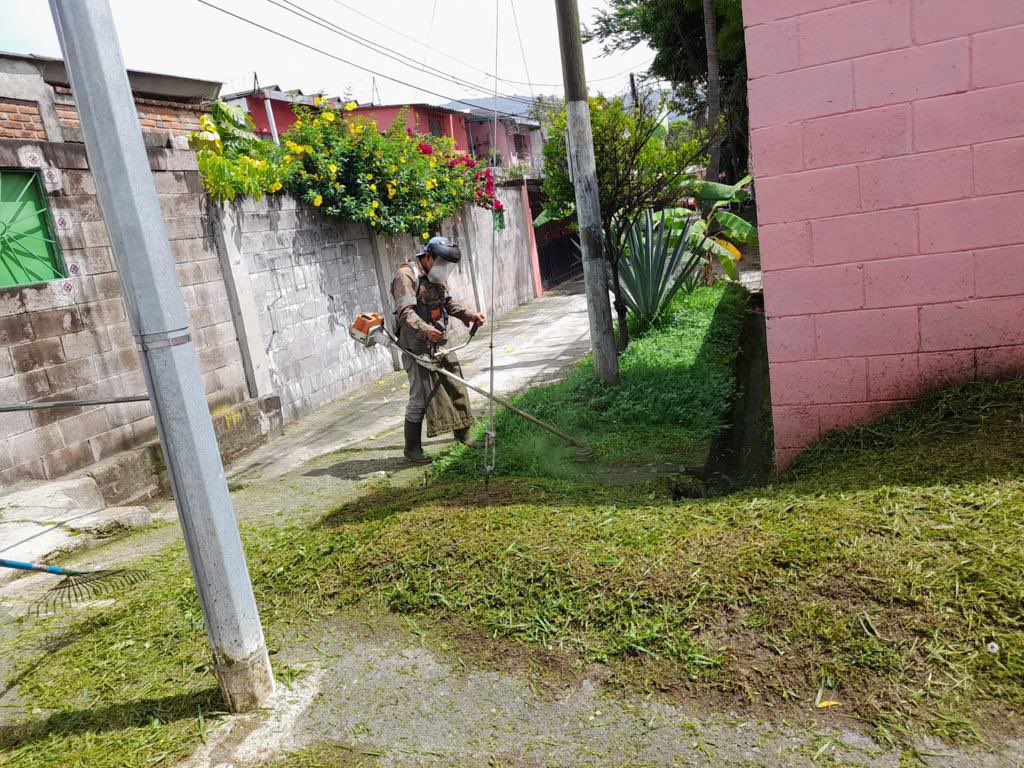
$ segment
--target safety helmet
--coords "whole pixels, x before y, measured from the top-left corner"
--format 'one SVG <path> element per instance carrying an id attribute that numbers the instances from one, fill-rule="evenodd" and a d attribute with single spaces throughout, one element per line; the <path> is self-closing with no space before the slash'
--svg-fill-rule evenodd
<path id="1" fill-rule="evenodd" d="M 436 236 L 429 239 L 421 248 L 417 254 L 420 257 L 427 255 L 431 255 L 436 259 L 440 259 L 455 264 L 459 263 L 461 259 L 461 252 L 457 244 L 453 243 L 449 238 L 441 236 Z"/>

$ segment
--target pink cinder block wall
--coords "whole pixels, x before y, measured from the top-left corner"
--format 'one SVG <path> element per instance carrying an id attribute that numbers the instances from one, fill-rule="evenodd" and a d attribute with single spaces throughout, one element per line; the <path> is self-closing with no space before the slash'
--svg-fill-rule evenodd
<path id="1" fill-rule="evenodd" d="M 748 60 L 751 140 L 757 191 L 777 462 L 784 469 L 812 440 L 832 429 L 865 422 L 933 387 L 979 377 L 1007 376 L 1024 370 L 1024 0 L 743 0 Z"/>

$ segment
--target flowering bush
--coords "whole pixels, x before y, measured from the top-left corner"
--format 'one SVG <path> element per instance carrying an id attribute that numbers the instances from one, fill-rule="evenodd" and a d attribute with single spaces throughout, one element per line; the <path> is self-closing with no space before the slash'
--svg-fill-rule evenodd
<path id="1" fill-rule="evenodd" d="M 406 116 L 402 112 L 383 135 L 373 122 L 359 116 L 341 115 L 331 111 L 313 112 L 304 109 L 288 132 L 282 136 L 288 189 L 327 215 L 366 223 L 378 231 L 389 233 L 410 232 L 427 239 L 441 221 L 453 215 L 463 205 L 471 202 L 486 208 L 500 210 L 502 205 L 495 195 L 494 182 L 489 170 L 477 170 L 475 161 L 456 151 L 452 138 L 415 135 L 405 129 Z M 346 108 L 350 111 L 355 105 L 351 103 Z"/>
<path id="2" fill-rule="evenodd" d="M 212 120 L 189 139 L 196 150 L 204 184 L 212 198 L 225 203 L 240 195 L 256 197 L 286 189 L 327 215 L 364 223 L 383 233 L 413 233 L 427 240 L 438 225 L 468 202 L 496 212 L 505 209 L 496 194 L 493 171 L 478 168 L 475 160 L 455 150 L 452 138 L 413 134 L 405 129 L 406 117 L 403 111 L 383 135 L 372 121 L 349 114 L 357 106 L 351 101 L 344 111 L 298 109 L 298 119 L 281 137 L 281 145 L 234 135 L 234 129 L 218 131 Z"/>
<path id="3" fill-rule="evenodd" d="M 210 196 L 218 202 L 229 202 L 242 195 L 260 199 L 264 193 L 278 191 L 283 188 L 286 170 L 281 163 L 282 151 L 273 143 L 260 140 L 252 131 L 253 126 L 251 117 L 239 107 L 216 101 L 211 107 L 211 112 L 200 119 L 201 129 L 190 135 L 189 144 L 196 151 L 198 167 L 206 189 Z"/>

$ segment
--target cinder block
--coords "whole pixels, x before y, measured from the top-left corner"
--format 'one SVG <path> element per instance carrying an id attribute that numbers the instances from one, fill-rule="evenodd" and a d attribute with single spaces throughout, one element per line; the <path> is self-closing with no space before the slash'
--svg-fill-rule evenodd
<path id="1" fill-rule="evenodd" d="M 999 347 L 991 349 L 977 350 L 977 377 L 985 379 L 998 379 L 1014 377 L 1024 372 L 1024 345 L 1007 347 Z"/>
<path id="2" fill-rule="evenodd" d="M 864 210 L 873 210 L 958 200 L 972 196 L 972 160 L 970 147 L 955 149 L 896 158 L 862 164 L 860 168 L 860 184 Z"/>
<path id="3" fill-rule="evenodd" d="M 974 147 L 974 173 L 975 193 L 981 195 L 1015 192 L 1024 190 L 1024 137 L 1000 142 L 978 145 Z M 1024 79 L 1024 70 L 1020 74 Z"/>
<path id="4" fill-rule="evenodd" d="M 0 348 L 0 379 L 12 376 L 14 372 L 13 361 L 7 348 Z"/>
<path id="5" fill-rule="evenodd" d="M 32 315 L 23 312 L 18 314 L 4 316 L 0 316 L 0 346 L 10 346 L 36 340 L 36 335 L 31 322 Z"/>
<path id="6" fill-rule="evenodd" d="M 64 447 L 59 428 L 56 424 L 52 424 L 11 437 L 8 441 L 12 457 L 14 466 L 27 462 Z"/>
<path id="7" fill-rule="evenodd" d="M 852 3 L 829 10 L 804 15 L 799 18 L 799 56 L 801 65 L 805 67 L 854 58 L 870 54 L 902 48 L 912 43 L 910 9 L 906 0 L 869 0 L 865 2 Z"/>
<path id="8" fill-rule="evenodd" d="M 924 253 L 940 253 L 1019 244 L 1024 230 L 1024 193 L 998 196 L 980 197 L 953 203 L 947 203 L 925 206 L 919 209 L 921 248 Z"/>
<path id="9" fill-rule="evenodd" d="M 57 392 L 71 389 L 91 383 L 96 379 L 96 371 L 93 365 L 93 358 L 85 357 L 50 367 L 45 370 L 51 391 Z"/>
<path id="10" fill-rule="evenodd" d="M 776 224 L 814 219 L 853 213 L 860 210 L 860 193 L 857 169 L 854 165 L 820 170 L 807 171 L 764 179 L 759 182 L 758 195 L 759 224 Z"/>
<path id="11" fill-rule="evenodd" d="M 776 405 L 800 405 L 863 402 L 867 397 L 866 362 L 864 358 L 839 359 L 777 363 L 770 367 L 771 386 L 773 401 Z"/>
<path id="12" fill-rule="evenodd" d="M 923 391 L 930 389 L 972 381 L 975 377 L 975 350 L 960 350 L 950 352 L 922 353 L 918 354 L 918 365 Z"/>
<path id="13" fill-rule="evenodd" d="M 768 358 L 771 363 L 816 359 L 816 337 L 814 327 L 814 317 L 810 315 L 767 318 L 767 338 Z"/>
<path id="14" fill-rule="evenodd" d="M 85 328 L 93 329 L 123 323 L 126 319 L 123 300 L 119 297 L 81 305 L 79 308 Z"/>
<path id="15" fill-rule="evenodd" d="M 959 301 L 971 298 L 974 292 L 974 256 L 970 253 L 955 253 L 930 255 L 874 262 L 865 265 L 865 289 L 866 307 L 886 307 Z"/>
<path id="16" fill-rule="evenodd" d="M 129 426 L 121 426 L 89 439 L 89 444 L 96 462 L 123 450 L 132 447 L 136 444 L 133 429 Z"/>
<path id="17" fill-rule="evenodd" d="M 852 66 L 850 62 L 839 63 L 768 76 L 750 81 L 748 91 L 751 128 L 759 128 L 850 111 L 853 107 L 853 83 Z"/>
<path id="18" fill-rule="evenodd" d="M 845 264 L 898 257 L 918 253 L 918 238 L 916 213 L 912 208 L 888 211 L 867 213 L 819 220 L 811 223 L 814 258 L 814 264 Z"/>
<path id="19" fill-rule="evenodd" d="M 85 412 L 80 415 L 64 419 L 58 423 L 65 445 L 71 445 L 85 441 L 108 430 L 108 423 L 103 409 L 99 408 Z"/>
<path id="20" fill-rule="evenodd" d="M 990 297 L 1024 295 L 1024 244 L 1014 246 L 977 251 L 974 255 L 975 290 L 978 297 Z"/>
<path id="21" fill-rule="evenodd" d="M 752 157 L 756 176 L 760 180 L 766 177 L 799 171 L 804 169 L 802 134 L 802 126 L 799 122 L 789 124 L 758 129 L 751 132 Z"/>
<path id="22" fill-rule="evenodd" d="M 1020 322 L 1024 314 L 1024 295 L 1005 298 L 981 299 L 957 303 L 925 306 L 920 308 L 921 337 L 922 351 L 936 351 L 1024 345 L 1024 323 Z"/>
<path id="23" fill-rule="evenodd" d="M 914 38 L 917 43 L 926 43 L 1024 23 L 1024 5 L 1017 0 L 931 0 L 913 0 Z"/>
<path id="24" fill-rule="evenodd" d="M 873 423 L 886 413 L 905 401 L 883 401 L 879 402 L 866 402 L 848 403 L 841 405 L 821 405 L 818 410 L 822 433 L 826 434 L 831 431 L 856 426 L 861 426 Z"/>
<path id="25" fill-rule="evenodd" d="M 879 107 L 965 91 L 969 86 L 971 68 L 969 41 L 965 38 L 930 45 L 908 48 L 854 60 L 854 83 L 856 104 L 860 108 Z"/>
<path id="26" fill-rule="evenodd" d="M 743 7 L 744 21 L 749 26 L 814 12 L 846 4 L 850 0 L 745 0 Z"/>
<path id="27" fill-rule="evenodd" d="M 64 362 L 63 350 L 59 338 L 49 338 L 15 345 L 9 348 L 13 360 L 15 371 L 21 373 L 54 365 Z"/>
<path id="28" fill-rule="evenodd" d="M 798 41 L 799 20 L 794 18 L 787 20 L 759 25 L 748 26 L 746 30 L 746 44 L 748 76 L 753 79 L 800 68 Z"/>
<path id="29" fill-rule="evenodd" d="M 805 161 L 808 168 L 820 168 L 893 157 L 909 153 L 912 148 L 911 123 L 911 109 L 909 105 L 899 105 L 873 110 L 869 110 L 824 118 L 803 123 L 803 144 Z"/>
<path id="30" fill-rule="evenodd" d="M 917 354 L 908 355 L 878 356 L 868 358 L 868 395 L 874 401 L 913 399 L 921 393 L 921 380 Z"/>
<path id="31" fill-rule="evenodd" d="M 921 152 L 1019 137 L 1024 135 L 1024 122 L 1021 118 L 1020 104 L 1024 102 L 1024 82 L 1011 85 L 930 99 L 914 103 L 914 121 L 915 147 Z"/>
<path id="32" fill-rule="evenodd" d="M 817 353 L 820 358 L 832 358 L 909 353 L 919 350 L 918 310 L 915 306 L 898 308 L 876 309 L 824 314 L 816 317 Z"/>
<path id="33" fill-rule="evenodd" d="M 65 335 L 61 338 L 65 357 L 68 361 L 106 351 L 111 348 L 111 342 L 106 329 L 100 328 Z"/>
<path id="34" fill-rule="evenodd" d="M 857 309 L 862 307 L 864 302 L 861 264 L 789 270 L 778 272 L 765 272 L 763 276 L 766 311 L 770 318 Z"/>
<path id="35" fill-rule="evenodd" d="M 972 69 L 972 85 L 979 88 L 996 86 L 1019 82 L 1024 79 L 1024 24 L 1000 29 L 973 37 L 971 41 Z"/>
<path id="36" fill-rule="evenodd" d="M 83 322 L 78 309 L 74 307 L 64 307 L 59 309 L 36 312 L 30 315 L 32 327 L 35 339 L 60 336 L 64 334 L 73 333 L 83 329 Z"/>

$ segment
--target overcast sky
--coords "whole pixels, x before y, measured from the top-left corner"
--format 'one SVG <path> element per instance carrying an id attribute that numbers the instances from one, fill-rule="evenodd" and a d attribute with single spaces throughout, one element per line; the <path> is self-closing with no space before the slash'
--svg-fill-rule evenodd
<path id="1" fill-rule="evenodd" d="M 439 103 L 457 98 L 487 96 L 493 89 L 495 17 L 495 0 L 290 0 L 296 6 L 354 34 L 398 52 L 411 60 L 403 64 L 286 10 L 288 0 L 208 0 L 211 3 L 336 56 L 411 85 L 404 85 L 377 75 L 378 103 L 422 101 Z M 255 71 L 261 84 L 339 95 L 347 92 L 363 103 L 371 100 L 372 74 L 278 37 L 193 0 L 111 0 L 126 65 L 133 69 L 223 81 L 225 93 L 251 87 Z M 553 0 L 498 0 L 498 75 L 507 80 L 498 86 L 502 94 L 530 94 L 529 79 L 536 93 L 562 93 Z M 0 0 L 0 51 L 61 56 L 46 0 Z M 603 58 L 596 43 L 585 46 L 587 78 L 593 90 L 611 94 L 625 91 L 629 71 L 643 72 L 654 56 L 645 46 Z M 602 0 L 579 0 L 581 18 L 586 22 L 606 3 Z M 462 82 L 454 83 L 434 73 L 419 70 L 423 62 Z M 513 9 L 519 21 L 523 50 L 516 33 Z"/>

